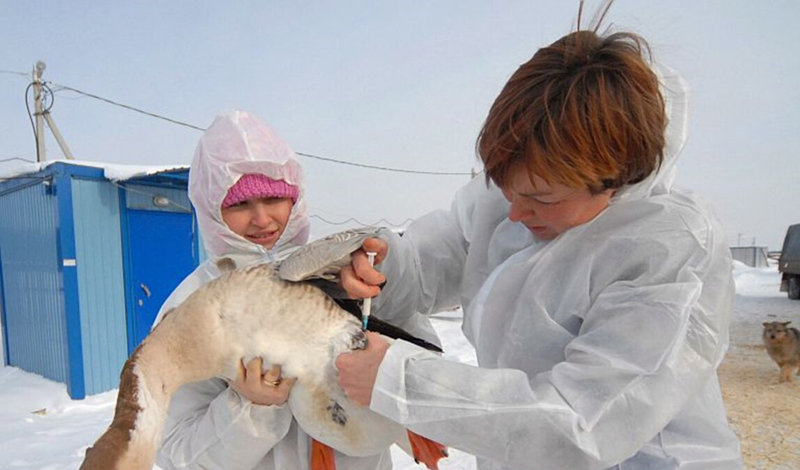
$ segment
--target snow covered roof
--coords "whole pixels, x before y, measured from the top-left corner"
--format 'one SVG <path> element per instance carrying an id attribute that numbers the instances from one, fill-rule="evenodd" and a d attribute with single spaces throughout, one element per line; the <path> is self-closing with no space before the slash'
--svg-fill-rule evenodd
<path id="1" fill-rule="evenodd" d="M 127 180 L 140 177 L 175 171 L 188 170 L 189 165 L 172 165 L 156 166 L 134 165 L 118 164 L 95 162 L 72 160 L 53 160 L 44 162 L 20 164 L 10 168 L 0 170 L 0 179 L 5 179 L 38 172 L 57 162 L 72 165 L 103 169 L 105 178 L 115 182 Z"/>

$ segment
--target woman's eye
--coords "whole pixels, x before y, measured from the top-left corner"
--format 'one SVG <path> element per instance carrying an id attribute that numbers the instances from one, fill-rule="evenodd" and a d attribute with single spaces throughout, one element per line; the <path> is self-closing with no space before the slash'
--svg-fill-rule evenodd
<path id="1" fill-rule="evenodd" d="M 547 201 L 536 198 L 531 198 L 533 201 L 537 203 L 542 205 L 549 206 L 554 205 L 560 202 L 561 201 Z"/>

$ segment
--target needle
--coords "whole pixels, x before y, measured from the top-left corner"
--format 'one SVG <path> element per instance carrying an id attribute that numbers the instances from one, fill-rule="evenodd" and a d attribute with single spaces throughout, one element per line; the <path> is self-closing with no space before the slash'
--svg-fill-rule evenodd
<path id="1" fill-rule="evenodd" d="M 362 329 L 366 331 L 368 321 L 371 311 L 371 298 L 366 298 L 363 300 L 362 313 Z M 368 250 L 367 254 L 368 260 L 370 267 L 374 267 L 374 261 L 377 254 L 376 252 L 369 252 Z"/>

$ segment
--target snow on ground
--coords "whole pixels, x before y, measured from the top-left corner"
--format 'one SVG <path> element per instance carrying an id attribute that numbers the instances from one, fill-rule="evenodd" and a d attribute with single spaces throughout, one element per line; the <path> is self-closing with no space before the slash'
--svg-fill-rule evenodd
<path id="1" fill-rule="evenodd" d="M 780 275 L 775 264 L 767 268 L 751 268 L 738 261 L 734 261 L 734 277 L 736 284 L 736 296 L 730 333 L 731 337 L 731 349 L 744 346 L 762 346 L 762 323 L 776 321 L 792 321 L 794 327 L 800 328 L 800 302 L 789 300 L 786 292 L 779 292 L 780 280 Z"/>
<path id="2" fill-rule="evenodd" d="M 754 427 L 752 414 L 748 407 L 763 408 L 765 394 L 800 396 L 800 385 L 777 384 L 777 369 L 760 346 L 761 323 L 765 321 L 791 321 L 800 326 L 800 302 L 788 300 L 786 294 L 778 290 L 780 276 L 775 267 L 756 269 L 737 263 L 734 270 L 737 289 L 731 333 L 731 350 L 721 370 L 723 389 L 732 423 L 743 440 L 743 449 L 750 468 L 799 468 L 793 464 L 800 461 L 800 454 L 791 429 L 797 430 L 797 419 L 790 423 L 790 428 L 773 426 L 763 433 L 763 427 Z M 0 372 L 0 454 L 0 469 L 74 470 L 80 465 L 85 448 L 97 438 L 109 423 L 113 414 L 116 392 L 112 391 L 75 401 L 69 399 L 65 386 L 12 367 L 1 367 Z M 474 351 L 464 338 L 460 329 L 461 311 L 438 313 L 434 318 L 434 324 L 442 339 L 446 357 L 475 365 Z M 440 462 L 441 470 L 475 470 L 475 458 L 451 448 L 450 458 Z M 396 470 L 416 470 L 421 468 L 399 449 L 392 450 Z M 739 373 L 755 377 L 754 381 L 731 379 Z M 754 389 L 739 389 L 740 384 L 750 384 Z"/>

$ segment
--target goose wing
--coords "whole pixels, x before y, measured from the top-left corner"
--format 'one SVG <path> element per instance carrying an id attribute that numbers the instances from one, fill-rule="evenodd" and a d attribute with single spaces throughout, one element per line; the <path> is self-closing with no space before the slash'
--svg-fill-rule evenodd
<path id="1" fill-rule="evenodd" d="M 295 282 L 312 279 L 336 280 L 342 267 L 349 265 L 351 254 L 360 248 L 366 238 L 374 237 L 380 229 L 376 227 L 364 227 L 362 228 L 342 231 L 314 241 L 298 248 L 293 251 L 282 261 L 276 264 L 276 268 L 280 277 L 285 280 Z"/>

